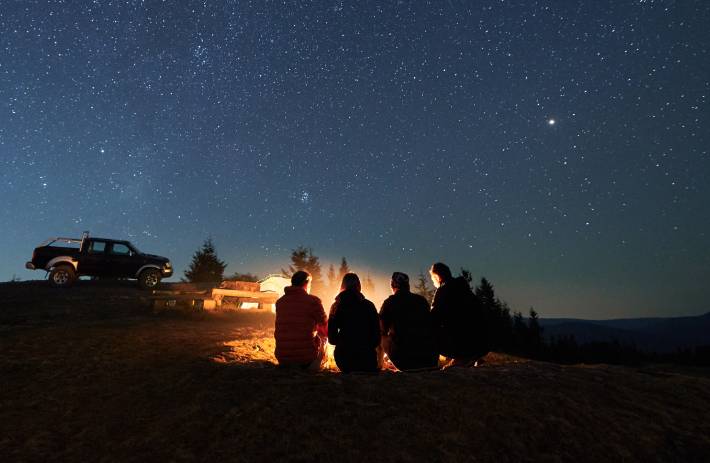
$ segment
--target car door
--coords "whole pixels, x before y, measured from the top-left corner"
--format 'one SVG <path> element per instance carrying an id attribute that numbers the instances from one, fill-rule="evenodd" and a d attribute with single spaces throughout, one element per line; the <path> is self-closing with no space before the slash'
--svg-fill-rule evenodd
<path id="1" fill-rule="evenodd" d="M 107 242 L 102 240 L 91 240 L 83 251 L 79 259 L 79 263 L 78 270 L 81 275 L 96 276 L 108 276 L 108 269 L 106 262 Z"/>
<path id="2" fill-rule="evenodd" d="M 107 256 L 108 265 L 112 276 L 120 278 L 134 278 L 137 270 L 136 265 L 136 257 L 131 249 L 127 244 L 118 242 L 109 243 L 109 248 Z"/>

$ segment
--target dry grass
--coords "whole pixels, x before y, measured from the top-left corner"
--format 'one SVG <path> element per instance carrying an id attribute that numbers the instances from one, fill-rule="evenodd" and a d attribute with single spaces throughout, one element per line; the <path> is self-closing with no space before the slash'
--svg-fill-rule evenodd
<path id="1" fill-rule="evenodd" d="M 632 369 L 601 365 L 561 366 L 490 354 L 484 366 L 408 374 L 390 372 L 368 375 L 343 375 L 331 370 L 315 374 L 277 368 L 273 363 L 272 315 L 252 313 L 192 316 L 152 316 L 142 295 L 127 287 L 109 288 L 88 286 L 60 294 L 27 285 L 0 285 L 0 391 L 0 461 L 374 461 L 707 461 L 710 457 L 710 378 L 673 373 L 660 368 Z"/>

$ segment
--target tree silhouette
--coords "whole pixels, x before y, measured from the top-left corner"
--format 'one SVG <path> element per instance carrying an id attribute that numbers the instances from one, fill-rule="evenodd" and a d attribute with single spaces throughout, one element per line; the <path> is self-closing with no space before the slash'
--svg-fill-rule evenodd
<path id="1" fill-rule="evenodd" d="M 351 270 L 349 266 L 345 257 L 342 257 L 341 262 L 338 273 L 338 287 L 339 287 L 342 280 L 345 275 L 346 274 L 351 272 Z"/>
<path id="2" fill-rule="evenodd" d="M 484 277 L 482 277 L 479 284 L 475 289 L 474 292 L 484 306 L 489 307 L 494 307 L 499 304 L 499 302 L 495 295 L 494 286 Z"/>
<path id="3" fill-rule="evenodd" d="M 325 288 L 322 281 L 321 266 L 318 257 L 313 254 L 312 248 L 307 248 L 303 246 L 299 246 L 293 250 L 290 257 L 291 261 L 287 270 L 282 268 L 282 272 L 289 278 L 298 270 L 304 270 L 310 273 L 312 281 L 311 293 L 315 295 L 322 296 Z"/>
<path id="4" fill-rule="evenodd" d="M 207 238 L 204 242 L 202 246 L 196 251 L 188 268 L 184 273 L 186 281 L 197 283 L 207 282 L 212 283 L 218 283 L 222 281 L 224 270 L 227 265 L 221 260 L 217 256 L 215 248 L 211 238 Z"/>
<path id="5" fill-rule="evenodd" d="M 375 286 L 369 274 L 368 273 L 362 283 L 362 290 L 365 296 L 371 298 L 373 295 L 375 291 Z"/>
<path id="6" fill-rule="evenodd" d="M 528 337 L 527 342 L 527 350 L 534 356 L 540 355 L 544 341 L 542 336 L 543 328 L 540 326 L 539 319 L 537 312 L 532 307 L 529 309 L 528 328 L 527 333 Z"/>
<path id="7" fill-rule="evenodd" d="M 328 268 L 327 279 L 326 283 L 330 294 L 334 294 L 338 292 L 340 283 L 338 280 L 333 264 L 330 264 Z"/>
<path id="8" fill-rule="evenodd" d="M 429 285 L 429 280 L 421 270 L 418 275 L 416 284 L 414 285 L 413 292 L 422 296 L 426 299 L 430 306 L 431 305 L 435 291 L 435 289 Z"/>
<path id="9" fill-rule="evenodd" d="M 236 272 L 225 279 L 230 280 L 234 280 L 248 282 L 258 282 L 260 278 L 256 275 L 249 273 L 244 273 Z"/>
<path id="10" fill-rule="evenodd" d="M 524 354 L 526 351 L 528 335 L 528 327 L 524 320 L 524 318 L 521 313 L 516 311 L 513 316 L 512 323 L 512 330 L 513 338 L 512 347 L 514 352 L 520 354 Z"/>
<path id="11" fill-rule="evenodd" d="M 502 301 L 496 296 L 493 285 L 483 276 L 474 291 L 482 307 L 484 322 L 487 328 L 489 347 L 493 349 L 505 350 L 511 348 L 512 334 L 512 323 L 509 309 L 506 303 Z"/>
<path id="12" fill-rule="evenodd" d="M 467 283 L 472 291 L 474 290 L 473 283 L 473 278 L 472 274 L 468 269 L 461 267 L 461 275 Z"/>

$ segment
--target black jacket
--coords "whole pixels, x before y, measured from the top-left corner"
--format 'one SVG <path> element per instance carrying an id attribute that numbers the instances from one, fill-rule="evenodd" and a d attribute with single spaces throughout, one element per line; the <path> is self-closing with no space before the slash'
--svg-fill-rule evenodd
<path id="1" fill-rule="evenodd" d="M 334 354 L 336 363 L 342 372 L 355 371 L 378 371 L 377 347 L 380 343 L 380 334 L 378 314 L 372 302 L 366 299 L 360 292 L 350 290 L 340 292 L 331 308 L 328 323 L 328 341 L 335 346 Z"/>
<path id="2" fill-rule="evenodd" d="M 452 358 L 473 358 L 483 356 L 488 352 L 482 319 L 482 311 L 481 304 L 471 290 L 466 280 L 462 277 L 457 277 L 446 282 L 437 289 L 433 300 L 431 313 L 436 334 L 436 343 L 440 354 Z"/>
<path id="3" fill-rule="evenodd" d="M 424 297 L 412 293 L 408 290 L 401 289 L 385 300 L 380 311 L 380 319 L 383 337 L 389 342 L 383 342 L 385 351 L 397 368 L 402 370 L 435 367 L 439 354 L 435 351 L 432 321 L 428 303 Z"/>

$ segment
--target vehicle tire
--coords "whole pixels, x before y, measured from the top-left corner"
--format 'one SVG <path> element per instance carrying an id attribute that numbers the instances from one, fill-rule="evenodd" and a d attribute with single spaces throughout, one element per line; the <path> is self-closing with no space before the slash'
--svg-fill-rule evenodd
<path id="1" fill-rule="evenodd" d="M 75 281 L 77 277 L 75 269 L 69 265 L 60 265 L 51 269 L 49 275 L 49 279 L 50 283 L 53 287 L 60 288 L 65 288 L 71 286 Z"/>
<path id="2" fill-rule="evenodd" d="M 150 268 L 141 272 L 138 279 L 139 286 L 144 289 L 154 289 L 160 284 L 161 278 L 161 274 L 159 270 Z"/>

